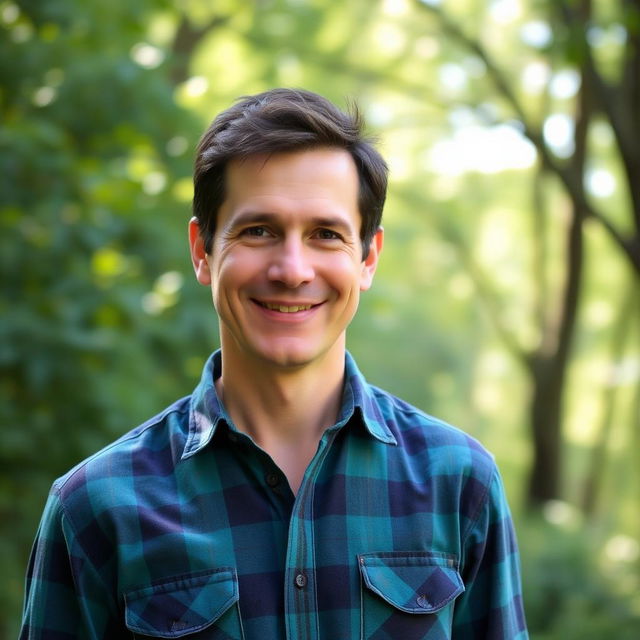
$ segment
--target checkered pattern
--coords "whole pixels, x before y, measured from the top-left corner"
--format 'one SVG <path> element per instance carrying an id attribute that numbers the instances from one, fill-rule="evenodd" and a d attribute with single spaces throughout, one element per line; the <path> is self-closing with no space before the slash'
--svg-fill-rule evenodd
<path id="1" fill-rule="evenodd" d="M 28 572 L 26 600 L 21 638 L 49 640 L 141 638 L 339 640 L 366 638 L 404 640 L 463 638 L 520 640 L 527 637 L 522 609 L 516 544 L 501 482 L 492 457 L 472 438 L 366 383 L 347 353 L 343 403 L 338 423 L 325 431 L 296 498 L 279 468 L 247 435 L 237 431 L 216 396 L 213 380 L 220 375 L 221 356 L 218 351 L 208 362 L 196 391 L 73 469 L 54 484 L 39 529 Z"/>

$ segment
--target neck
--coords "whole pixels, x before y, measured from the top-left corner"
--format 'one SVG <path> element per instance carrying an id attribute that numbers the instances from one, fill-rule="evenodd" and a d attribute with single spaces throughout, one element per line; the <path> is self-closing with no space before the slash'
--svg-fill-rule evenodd
<path id="1" fill-rule="evenodd" d="M 333 424 L 339 412 L 344 374 L 344 350 L 338 358 L 332 355 L 320 363 L 294 368 L 276 367 L 257 367 L 236 358 L 229 359 L 223 346 L 222 374 L 215 385 L 223 394 L 225 406 L 236 426 L 259 440 L 269 432 L 276 436 L 294 440 L 312 435 L 319 438 L 323 430 Z"/>
<path id="2" fill-rule="evenodd" d="M 233 349 L 226 350 L 223 343 L 222 352 L 222 375 L 216 382 L 216 387 L 226 409 L 237 428 L 251 436 L 253 440 L 271 456 L 287 477 L 293 491 L 297 491 L 307 466 L 314 454 L 324 430 L 335 423 L 340 409 L 344 377 L 344 346 L 331 352 L 317 362 L 297 367 L 280 367 L 239 358 Z"/>

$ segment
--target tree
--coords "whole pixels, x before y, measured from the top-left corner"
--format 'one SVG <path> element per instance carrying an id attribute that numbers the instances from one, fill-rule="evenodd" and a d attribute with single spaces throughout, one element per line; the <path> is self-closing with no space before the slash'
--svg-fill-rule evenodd
<path id="1" fill-rule="evenodd" d="M 87 2 L 45 3 L 25 1 L 1 6 L 0 77 L 0 250 L 3 284 L 0 362 L 1 452 L 0 518 L 3 530 L 2 562 L 6 578 L 0 591 L 0 609 L 19 611 L 26 557 L 51 480 L 192 387 L 195 368 L 189 358 L 202 360 L 214 333 L 210 313 L 197 313 L 207 302 L 194 296 L 195 286 L 183 286 L 185 227 L 190 204 L 173 187 L 190 176 L 190 153 L 198 129 L 192 117 L 175 103 L 161 49 L 149 42 L 147 28 L 159 6 L 159 2 Z M 0 636 L 9 635 L 10 621 L 0 619 Z M 185 304 L 174 308 L 179 296 Z"/>
<path id="2" fill-rule="evenodd" d="M 570 205 L 570 217 L 565 228 L 565 276 L 558 306 L 549 303 L 544 271 L 539 270 L 538 319 L 541 339 L 535 349 L 524 349 L 509 333 L 494 313 L 494 319 L 505 342 L 527 371 L 531 381 L 530 419 L 533 448 L 533 462 L 528 491 L 529 504 L 536 505 L 561 496 L 563 397 L 583 278 L 584 246 L 584 224 L 591 220 L 602 227 L 636 275 L 640 275 L 640 148 L 635 142 L 640 134 L 640 11 L 637 3 L 624 0 L 616 4 L 614 14 L 603 18 L 596 15 L 592 0 L 538 3 L 538 11 L 545 24 L 552 25 L 553 36 L 541 52 L 550 68 L 571 66 L 579 75 L 579 88 L 574 101 L 572 151 L 560 158 L 545 138 L 543 126 L 549 112 L 528 109 L 513 87 L 513 78 L 496 61 L 480 35 L 472 36 L 465 32 L 438 2 L 418 1 L 419 8 L 433 15 L 439 26 L 463 48 L 481 60 L 493 84 L 496 97 L 507 105 L 525 135 L 537 149 L 540 165 L 539 188 L 550 177 L 560 184 Z M 627 224 L 614 222 L 612 214 L 603 211 L 594 203 L 587 189 L 586 173 L 589 168 L 589 135 L 596 119 L 607 122 L 614 134 L 616 152 L 622 165 L 629 199 Z M 589 32 L 615 22 L 626 32 L 625 43 L 606 70 L 598 64 L 596 53 L 589 41 Z M 541 210 L 543 199 L 538 198 L 538 225 L 545 214 Z M 538 233 L 538 242 L 543 242 L 543 235 Z"/>
<path id="3" fill-rule="evenodd" d="M 616 476 L 599 472 L 625 464 L 624 486 L 616 485 L 616 507 L 600 519 L 599 539 L 588 541 L 594 565 L 579 565 L 584 555 L 568 531 L 566 547 L 557 548 L 557 527 L 532 535 L 529 520 L 520 521 L 525 553 L 539 573 L 531 578 L 541 598 L 541 620 L 559 592 L 571 594 L 557 612 L 567 629 L 574 624 L 576 597 L 581 603 L 581 626 L 597 638 L 619 623 L 603 608 L 598 628 L 591 613 L 607 594 L 611 609 L 623 606 L 596 569 L 608 535 L 636 527 L 637 490 L 630 479 L 638 460 L 611 448 L 640 404 L 640 389 L 629 401 L 616 380 L 634 375 L 633 367 L 613 366 L 608 389 L 578 387 L 597 358 L 630 361 L 634 351 L 637 231 L 631 194 L 637 148 L 637 2 L 615 2 L 431 0 L 222 2 L 153 0 L 38 2 L 0 3 L 0 258 L 3 276 L 0 370 L 2 564 L 6 578 L 0 594 L 0 636 L 12 637 L 21 602 L 26 558 L 49 483 L 73 464 L 191 388 L 216 335 L 208 296 L 191 277 L 183 229 L 189 213 L 191 151 L 202 128 L 237 96 L 279 85 L 304 86 L 342 104 L 355 96 L 393 169 L 384 225 L 389 238 L 374 286 L 350 329 L 349 346 L 371 380 L 477 436 L 498 455 L 508 491 L 516 493 L 529 442 L 522 429 L 522 394 L 531 391 L 529 412 L 538 438 L 534 504 L 559 494 L 564 447 L 580 448 L 561 434 L 561 417 L 597 396 L 603 398 L 599 435 L 585 477 L 585 506 L 597 514 L 594 497 L 608 502 Z M 512 164 L 494 174 L 466 162 L 465 151 L 489 162 L 474 148 L 456 148 L 452 160 L 461 173 L 448 173 L 430 153 L 468 125 L 523 132 L 536 148 L 537 166 Z M 509 237 L 502 262 L 486 258 L 485 230 L 499 228 Z M 623 186 L 602 198 L 592 191 L 594 174 Z M 483 404 L 487 360 L 496 362 L 502 368 L 489 385 L 491 407 Z M 596 330 L 588 323 L 593 303 L 612 307 Z M 571 134 L 562 149 L 548 133 L 558 121 Z M 628 313 L 619 304 L 618 282 L 631 280 Z M 619 528 L 621 493 L 629 506 L 626 526 Z M 516 8 L 522 13 L 503 22 L 493 13 Z M 534 92 L 525 86 L 530 69 L 538 74 Z M 599 588 L 576 594 L 588 579 Z M 563 567 L 559 583 L 546 568 Z M 558 97 L 553 87 L 564 83 L 571 89 Z"/>

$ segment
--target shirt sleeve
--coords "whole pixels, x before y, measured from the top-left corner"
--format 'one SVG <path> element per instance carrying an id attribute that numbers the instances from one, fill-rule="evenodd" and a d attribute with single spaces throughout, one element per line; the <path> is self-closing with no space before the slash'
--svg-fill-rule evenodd
<path id="1" fill-rule="evenodd" d="M 110 592 L 105 586 L 99 572 L 82 551 L 56 492 L 52 491 L 47 502 L 34 543 L 27 572 L 26 591 L 20 640 L 95 640 L 113 637 L 116 607 Z"/>
<path id="2" fill-rule="evenodd" d="M 470 526 L 463 542 L 464 554 L 461 569 L 465 590 L 456 603 L 454 614 L 452 639 L 457 640 L 475 639 L 490 640 L 524 640 L 528 639 L 522 600 L 518 550 L 512 521 L 499 472 L 495 468 L 485 502 L 480 506 L 478 515 Z"/>

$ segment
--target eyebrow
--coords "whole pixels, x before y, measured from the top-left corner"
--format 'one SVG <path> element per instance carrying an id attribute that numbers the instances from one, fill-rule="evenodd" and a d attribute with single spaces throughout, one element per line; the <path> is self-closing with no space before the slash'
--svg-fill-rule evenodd
<path id="1" fill-rule="evenodd" d="M 240 214 L 231 221 L 228 228 L 233 229 L 246 225 L 272 223 L 277 222 L 278 218 L 277 214 L 257 211 L 250 211 Z M 344 232 L 349 232 L 353 231 L 352 226 L 342 218 L 338 216 L 323 215 L 319 216 L 312 216 L 309 220 L 311 226 L 336 229 L 340 229 Z"/>
<path id="2" fill-rule="evenodd" d="M 251 224 L 256 224 L 268 222 L 273 220 L 273 215 L 263 212 L 246 212 L 238 215 L 230 220 L 229 227 L 234 228 Z"/>
<path id="3" fill-rule="evenodd" d="M 340 229 L 344 231 L 351 231 L 352 229 L 351 225 L 349 224 L 343 219 L 337 216 L 318 216 L 310 218 L 314 226 L 318 227 L 335 228 Z"/>

